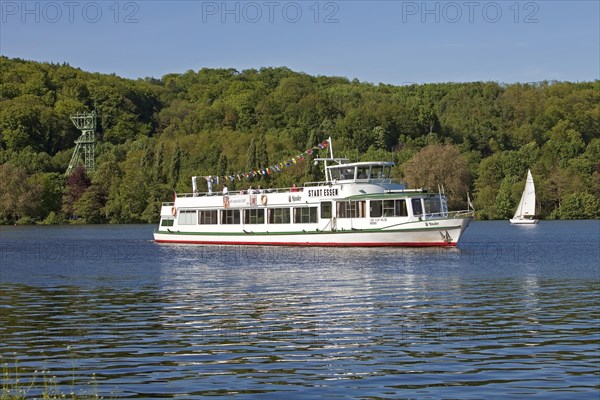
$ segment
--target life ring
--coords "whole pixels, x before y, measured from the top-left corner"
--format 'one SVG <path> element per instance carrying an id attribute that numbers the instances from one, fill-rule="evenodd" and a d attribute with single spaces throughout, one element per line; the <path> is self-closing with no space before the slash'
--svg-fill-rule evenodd
<path id="1" fill-rule="evenodd" d="M 175 206 L 174 205 L 171 209 L 171 214 L 174 216 L 176 216 L 177 212 L 177 210 Z"/>
<path id="2" fill-rule="evenodd" d="M 268 202 L 268 198 L 266 194 L 263 194 L 261 197 L 261 204 L 264 206 L 266 206 Z"/>

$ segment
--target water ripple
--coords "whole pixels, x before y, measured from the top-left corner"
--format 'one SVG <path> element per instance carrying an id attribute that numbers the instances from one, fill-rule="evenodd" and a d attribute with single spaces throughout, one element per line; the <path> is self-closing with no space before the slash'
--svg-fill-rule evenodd
<path id="1" fill-rule="evenodd" d="M 0 360 L 8 374 L 3 379 L 12 380 L 15 367 L 24 382 L 43 379 L 41 370 L 68 393 L 95 393 L 115 398 L 197 397 L 208 395 L 263 398 L 335 396 L 369 398 L 486 398 L 535 396 L 545 398 L 596 398 L 600 385 L 599 271 L 594 260 L 578 259 L 576 271 L 569 274 L 561 256 L 548 256 L 531 262 L 504 250 L 494 253 L 495 267 L 488 265 L 478 244 L 443 252 L 348 249 L 326 252 L 281 248 L 234 249 L 218 247 L 164 246 L 134 240 L 130 246 L 141 246 L 140 259 L 94 261 L 100 269 L 82 268 L 89 259 L 43 264 L 22 255 L 13 261 L 22 271 L 0 269 Z M 9 240 L 10 255 L 19 244 Z"/>

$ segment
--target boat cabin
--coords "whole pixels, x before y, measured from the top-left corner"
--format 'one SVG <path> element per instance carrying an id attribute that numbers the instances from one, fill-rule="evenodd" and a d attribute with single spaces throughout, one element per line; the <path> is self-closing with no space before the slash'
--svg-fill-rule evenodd
<path id="1" fill-rule="evenodd" d="M 394 164 L 393 162 L 359 162 L 361 163 L 343 164 L 326 167 L 327 175 L 327 180 L 331 182 L 344 181 L 371 181 L 380 183 L 391 182 L 391 169 Z"/>

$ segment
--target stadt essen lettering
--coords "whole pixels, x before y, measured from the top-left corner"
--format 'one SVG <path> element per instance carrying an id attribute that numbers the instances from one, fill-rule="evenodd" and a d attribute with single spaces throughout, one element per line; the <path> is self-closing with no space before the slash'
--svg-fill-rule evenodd
<path id="1" fill-rule="evenodd" d="M 308 190 L 308 196 L 311 197 L 331 197 L 338 196 L 338 189 L 336 188 L 326 188 L 324 189 L 312 189 Z"/>

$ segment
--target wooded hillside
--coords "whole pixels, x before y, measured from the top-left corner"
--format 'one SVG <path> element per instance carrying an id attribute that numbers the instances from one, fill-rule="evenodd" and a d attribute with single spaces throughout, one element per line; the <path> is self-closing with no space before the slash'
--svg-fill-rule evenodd
<path id="1" fill-rule="evenodd" d="M 81 222 L 103 223 L 157 222 L 160 203 L 172 199 L 173 192 L 191 192 L 191 176 L 234 177 L 229 190 L 254 185 L 285 187 L 319 178 L 312 162 L 296 157 L 332 136 L 336 156 L 344 156 L 353 161 L 386 160 L 396 161 L 395 176 L 415 186 L 445 184 L 453 205 L 466 209 L 466 190 L 470 191 L 480 218 L 498 219 L 511 217 L 523 188 L 527 168 L 531 168 L 536 184 L 542 218 L 600 218 L 600 81 L 579 83 L 553 82 L 505 85 L 493 82 L 454 83 L 398 86 L 358 82 L 339 77 L 315 77 L 282 68 L 262 68 L 258 70 L 210 69 L 167 75 L 159 79 L 127 80 L 114 75 L 90 73 L 68 66 L 0 57 L 0 221 L 6 223 L 40 221 L 56 223 L 76 218 Z M 89 174 L 79 168 L 67 179 L 64 174 L 80 132 L 70 121 L 70 114 L 94 110 L 99 114 L 96 151 L 96 171 Z"/>

